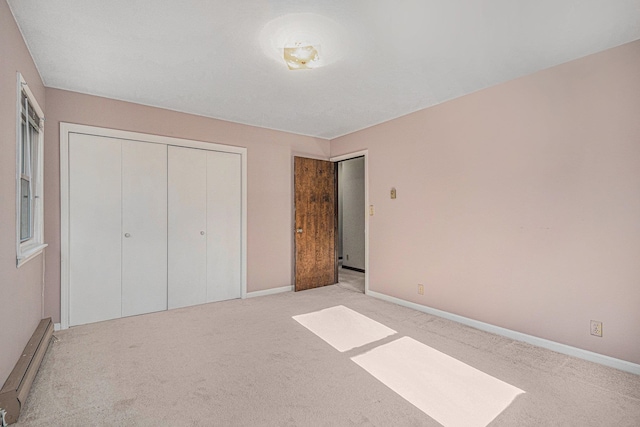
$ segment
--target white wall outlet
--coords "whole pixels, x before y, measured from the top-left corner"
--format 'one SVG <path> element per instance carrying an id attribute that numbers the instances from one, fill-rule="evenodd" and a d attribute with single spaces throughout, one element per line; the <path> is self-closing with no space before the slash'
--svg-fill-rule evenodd
<path id="1" fill-rule="evenodd" d="M 603 336 L 602 322 L 600 321 L 591 320 L 590 325 L 590 331 L 591 335 L 601 337 Z"/>
<path id="2" fill-rule="evenodd" d="M 424 295 L 424 285 L 420 284 L 418 284 L 418 294 L 420 295 Z"/>

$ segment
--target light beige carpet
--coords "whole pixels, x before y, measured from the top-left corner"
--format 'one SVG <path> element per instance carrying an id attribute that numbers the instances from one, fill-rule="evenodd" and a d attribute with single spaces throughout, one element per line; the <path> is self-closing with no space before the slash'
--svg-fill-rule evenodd
<path id="1" fill-rule="evenodd" d="M 57 340 L 49 349 L 17 426 L 340 426 L 363 425 L 388 426 L 436 426 L 441 425 L 350 359 L 399 338 L 409 337 L 482 372 L 524 391 L 489 426 L 640 426 L 640 377 L 491 334 L 333 286 L 313 290 L 211 304 L 82 326 L 55 333 Z M 291 317 L 343 305 L 398 332 L 374 343 L 341 353 L 297 322 Z"/>

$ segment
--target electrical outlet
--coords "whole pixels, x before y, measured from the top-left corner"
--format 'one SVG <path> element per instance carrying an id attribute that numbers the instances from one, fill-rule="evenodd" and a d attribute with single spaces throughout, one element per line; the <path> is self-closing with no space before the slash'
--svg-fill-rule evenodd
<path id="1" fill-rule="evenodd" d="M 424 285 L 420 284 L 418 284 L 418 294 L 420 295 L 424 295 Z"/>
<path id="2" fill-rule="evenodd" d="M 346 256 L 346 260 L 349 260 L 349 256 L 348 253 Z"/>
<path id="3" fill-rule="evenodd" d="M 591 335 L 601 337 L 603 336 L 602 322 L 600 321 L 591 320 L 590 325 L 591 325 L 590 330 Z"/>

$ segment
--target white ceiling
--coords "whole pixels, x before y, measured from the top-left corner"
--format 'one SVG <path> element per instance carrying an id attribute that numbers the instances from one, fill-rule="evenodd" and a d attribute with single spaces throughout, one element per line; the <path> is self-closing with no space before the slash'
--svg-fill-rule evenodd
<path id="1" fill-rule="evenodd" d="M 512 79 L 640 38 L 640 0 L 226 0 L 8 0 L 46 86 L 113 98 L 247 124 L 325 138 L 333 138 Z M 316 14 L 332 24 L 324 38 L 333 55 L 322 68 L 292 71 L 263 51 L 265 26 L 280 17 L 292 13 Z M 330 38 L 343 40 L 340 46 L 329 46 Z"/>

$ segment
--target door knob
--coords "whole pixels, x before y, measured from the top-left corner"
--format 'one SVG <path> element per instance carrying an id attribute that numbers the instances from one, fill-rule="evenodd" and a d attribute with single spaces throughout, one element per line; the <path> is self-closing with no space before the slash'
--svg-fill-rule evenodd
<path id="1" fill-rule="evenodd" d="M 201 231 L 200 233 L 201 235 L 205 235 L 205 231 Z"/>
<path id="2" fill-rule="evenodd" d="M 301 228 L 299 228 L 295 231 L 298 233 L 302 233 L 303 231 L 303 229 Z"/>
<path id="3" fill-rule="evenodd" d="M 124 237 L 127 238 L 131 237 L 131 234 L 130 233 L 126 233 L 125 232 Z"/>

